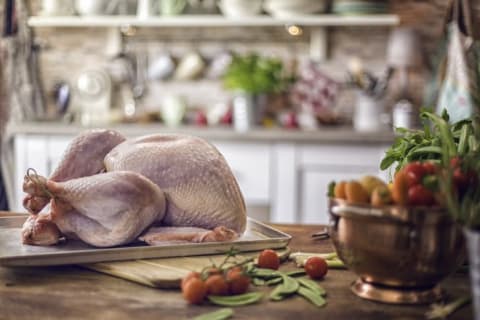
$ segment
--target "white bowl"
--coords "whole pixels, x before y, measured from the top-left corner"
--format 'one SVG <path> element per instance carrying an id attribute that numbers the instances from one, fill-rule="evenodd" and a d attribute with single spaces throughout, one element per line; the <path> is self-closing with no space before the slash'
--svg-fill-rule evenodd
<path id="1" fill-rule="evenodd" d="M 221 11 L 225 16 L 232 17 L 245 17 L 258 15 L 262 13 L 262 8 L 263 0 L 220 0 L 218 4 Z"/>
<path id="2" fill-rule="evenodd" d="M 326 11 L 327 1 L 323 0 L 265 0 L 264 8 L 266 12 L 276 17 L 288 17 L 293 16 L 313 14 Z"/>

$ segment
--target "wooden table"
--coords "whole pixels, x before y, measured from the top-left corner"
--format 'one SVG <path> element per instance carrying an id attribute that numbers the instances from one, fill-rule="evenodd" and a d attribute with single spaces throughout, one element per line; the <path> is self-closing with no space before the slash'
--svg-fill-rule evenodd
<path id="1" fill-rule="evenodd" d="M 23 319 L 27 320 L 48 319 L 111 319 L 115 320 L 130 319 L 185 319 L 220 308 L 208 305 L 196 306 L 188 305 L 177 290 L 162 290 L 146 287 L 127 281 L 91 271 L 75 266 L 62 267 L 12 268 L 0 268 L 0 319 Z M 256 305 L 235 308 L 235 319 L 317 319 L 354 320 L 396 319 L 400 320 L 411 319 L 423 319 L 428 306 L 393 306 L 360 299 L 350 292 L 349 285 L 356 278 L 353 273 L 343 270 L 330 270 L 322 283 L 328 294 L 328 305 L 320 310 L 299 297 L 295 297 L 279 302 L 263 301 Z M 292 235 L 293 239 L 290 246 L 294 251 L 317 252 L 331 252 L 333 249 L 329 240 L 311 240 L 310 234 L 319 230 L 320 226 L 277 225 L 278 228 Z M 447 292 L 455 297 L 469 294 L 468 274 L 455 274 L 442 284 Z M 472 319 L 472 307 L 468 305 L 457 312 L 448 319 Z M 281 268 L 293 268 L 292 264 Z"/>

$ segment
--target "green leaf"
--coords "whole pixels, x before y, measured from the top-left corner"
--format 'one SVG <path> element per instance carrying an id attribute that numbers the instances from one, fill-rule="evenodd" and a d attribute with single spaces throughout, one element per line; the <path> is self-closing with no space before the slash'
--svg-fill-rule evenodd
<path id="1" fill-rule="evenodd" d="M 380 168 L 381 170 L 385 170 L 389 168 L 396 160 L 397 162 L 397 158 L 393 156 L 387 156 L 383 158 L 380 164 Z"/>
<path id="2" fill-rule="evenodd" d="M 328 185 L 327 197 L 333 198 L 334 196 L 334 191 L 336 184 L 336 182 L 335 181 L 331 181 Z"/>

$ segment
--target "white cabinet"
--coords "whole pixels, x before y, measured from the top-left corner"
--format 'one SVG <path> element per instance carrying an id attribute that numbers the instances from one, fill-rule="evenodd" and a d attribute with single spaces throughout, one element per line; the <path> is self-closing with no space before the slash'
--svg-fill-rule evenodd
<path id="1" fill-rule="evenodd" d="M 286 222 L 291 223 L 295 222 L 308 223 L 328 223 L 328 205 L 327 192 L 328 184 L 333 180 L 337 181 L 354 179 L 366 174 L 383 175 L 379 170 L 379 164 L 387 145 L 372 145 L 335 144 L 317 145 L 299 145 L 277 145 L 274 150 L 275 181 L 272 187 L 273 198 L 271 220 L 278 223 Z"/>
<path id="2" fill-rule="evenodd" d="M 327 187 L 330 181 L 349 180 L 365 174 L 379 174 L 378 165 L 387 145 L 378 143 L 363 145 L 342 142 L 334 143 L 316 143 L 304 144 L 297 142 L 280 143 L 273 141 L 214 140 L 212 142 L 224 156 L 231 168 L 238 182 L 251 215 L 274 222 L 291 223 L 328 223 L 327 202 Z M 59 162 L 73 135 L 16 134 L 14 138 L 14 151 L 16 167 L 13 179 L 15 183 L 14 197 L 15 201 L 11 209 L 24 211 L 21 202 L 23 198 L 22 183 L 27 168 L 35 168 L 39 174 L 47 176 L 51 174 Z M 261 217 L 256 215 L 253 210 L 261 210 Z"/>
<path id="3" fill-rule="evenodd" d="M 225 158 L 236 178 L 240 188 L 248 205 L 270 205 L 270 148 L 269 144 L 263 143 L 230 143 L 220 142 L 222 143 L 213 142 Z"/>

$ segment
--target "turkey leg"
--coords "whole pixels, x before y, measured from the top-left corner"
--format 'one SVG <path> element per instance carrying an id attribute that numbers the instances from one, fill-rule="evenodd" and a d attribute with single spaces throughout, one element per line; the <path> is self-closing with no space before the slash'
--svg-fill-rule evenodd
<path id="1" fill-rule="evenodd" d="M 111 130 L 96 129 L 88 131 L 74 138 L 67 148 L 60 163 L 49 179 L 53 181 L 60 182 L 76 178 L 93 175 L 104 170 L 104 158 L 114 147 L 124 141 L 125 137 L 115 131 Z M 39 212 L 47 205 L 50 200 L 50 195 L 45 192 L 45 187 L 46 179 L 40 176 L 33 177 L 27 173 L 24 180 L 23 189 L 27 194 L 23 201 L 23 205 L 30 213 L 35 214 Z"/>
<path id="2" fill-rule="evenodd" d="M 134 240 L 149 226 L 155 221 L 162 219 L 165 213 L 166 203 L 163 191 L 149 180 L 138 174 L 133 172 L 116 171 L 59 182 L 48 180 L 46 184 L 47 189 L 53 196 L 50 216 L 52 221 L 64 235 L 70 238 L 78 238 L 87 243 L 99 247 L 109 247 L 128 243 Z M 24 239 L 43 239 L 42 234 L 31 235 L 29 226 L 24 224 Z"/>

